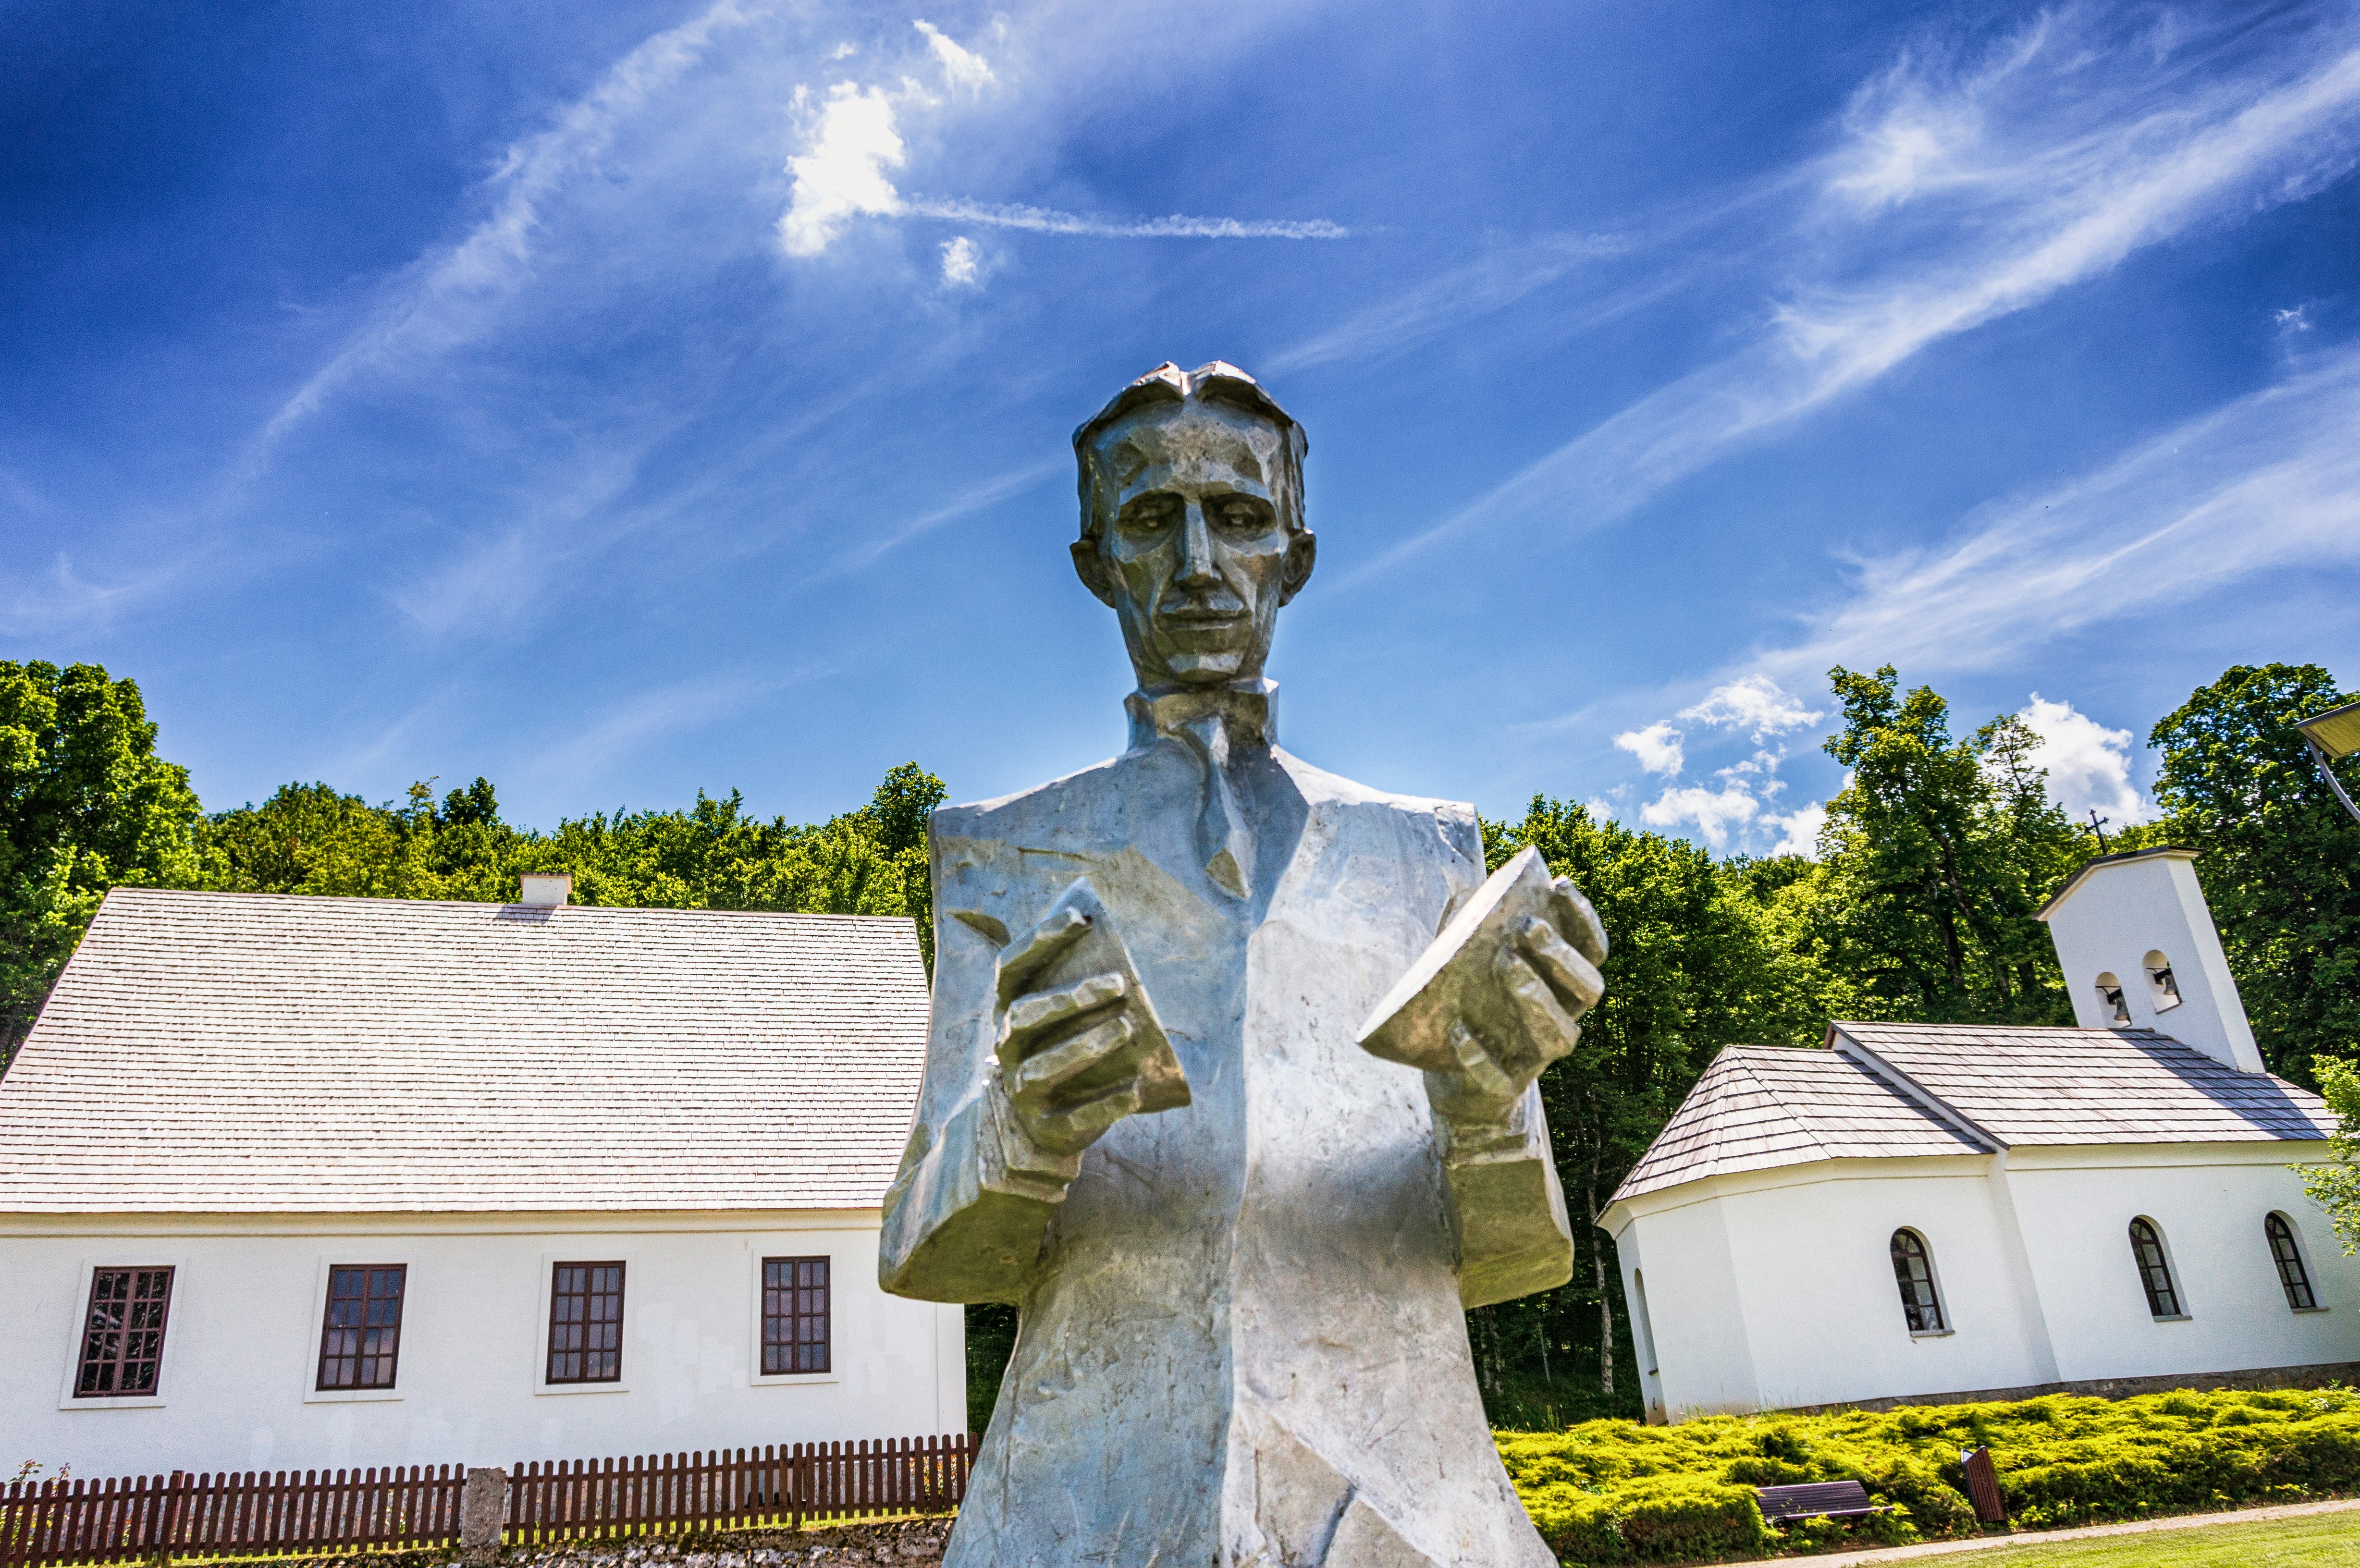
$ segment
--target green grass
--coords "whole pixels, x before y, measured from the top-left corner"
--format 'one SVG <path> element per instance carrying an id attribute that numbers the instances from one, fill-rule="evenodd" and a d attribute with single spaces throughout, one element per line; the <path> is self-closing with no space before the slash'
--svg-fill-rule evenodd
<path id="1" fill-rule="evenodd" d="M 2360 1510 L 2289 1519 L 2221 1525 L 2042 1544 L 2013 1545 L 1938 1561 L 1956 1563 L 1958 1568 L 1987 1563 L 1989 1568 L 2350 1568 L 2360 1562 Z"/>

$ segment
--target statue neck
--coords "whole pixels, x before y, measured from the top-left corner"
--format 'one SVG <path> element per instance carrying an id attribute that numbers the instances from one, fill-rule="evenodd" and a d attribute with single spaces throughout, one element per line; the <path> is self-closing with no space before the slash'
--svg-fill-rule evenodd
<path id="1" fill-rule="evenodd" d="M 1275 745 L 1275 682 L 1257 678 L 1213 687 L 1166 687 L 1136 691 L 1124 700 L 1130 730 L 1129 749 L 1141 749 L 1213 715 L 1219 717 L 1230 747 Z"/>

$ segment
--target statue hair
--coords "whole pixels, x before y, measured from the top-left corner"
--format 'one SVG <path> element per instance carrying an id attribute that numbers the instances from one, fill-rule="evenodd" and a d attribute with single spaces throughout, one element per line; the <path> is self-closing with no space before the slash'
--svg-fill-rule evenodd
<path id="1" fill-rule="evenodd" d="M 1077 460 L 1082 539 L 1095 539 L 1104 525 L 1095 500 L 1098 483 L 1104 476 L 1094 443 L 1098 433 L 1124 417 L 1153 405 L 1188 402 L 1222 403 L 1252 415 L 1277 429 L 1282 435 L 1278 469 L 1270 486 L 1280 519 L 1290 533 L 1303 531 L 1303 466 L 1308 438 L 1301 427 L 1246 372 L 1218 359 L 1188 373 L 1168 361 L 1131 383 L 1073 433 Z"/>

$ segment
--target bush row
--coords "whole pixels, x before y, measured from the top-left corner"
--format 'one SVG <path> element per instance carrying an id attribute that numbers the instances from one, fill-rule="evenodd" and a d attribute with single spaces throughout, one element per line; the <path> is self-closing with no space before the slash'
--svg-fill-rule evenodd
<path id="1" fill-rule="evenodd" d="M 1567 1565 L 1710 1561 L 1972 1534 L 1978 1528 L 1964 1491 L 1961 1451 L 1989 1446 L 2014 1524 L 2032 1530 L 2360 1492 L 2360 1393 L 2336 1387 L 2322 1390 L 2178 1392 L 2114 1400 L 2061 1395 L 2013 1403 L 1907 1407 L 1885 1412 L 1704 1417 L 1664 1428 L 1601 1419 L 1557 1432 L 1495 1433 L 1507 1470 L 1536 1527 Z M 1775 1530 L 1763 1521 L 1753 1486 L 1845 1479 L 1860 1480 L 1891 1511 L 1852 1527 L 1821 1519 Z"/>

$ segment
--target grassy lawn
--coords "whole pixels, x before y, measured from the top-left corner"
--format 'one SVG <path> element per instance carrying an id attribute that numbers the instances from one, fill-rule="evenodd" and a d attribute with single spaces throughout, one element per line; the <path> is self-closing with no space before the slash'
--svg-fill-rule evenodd
<path id="1" fill-rule="evenodd" d="M 1961 1555 L 1958 1563 L 2012 1568 L 2352 1568 L 2360 1563 L 2360 1512 L 2340 1512 L 2289 1519 L 1994 1549 Z"/>

